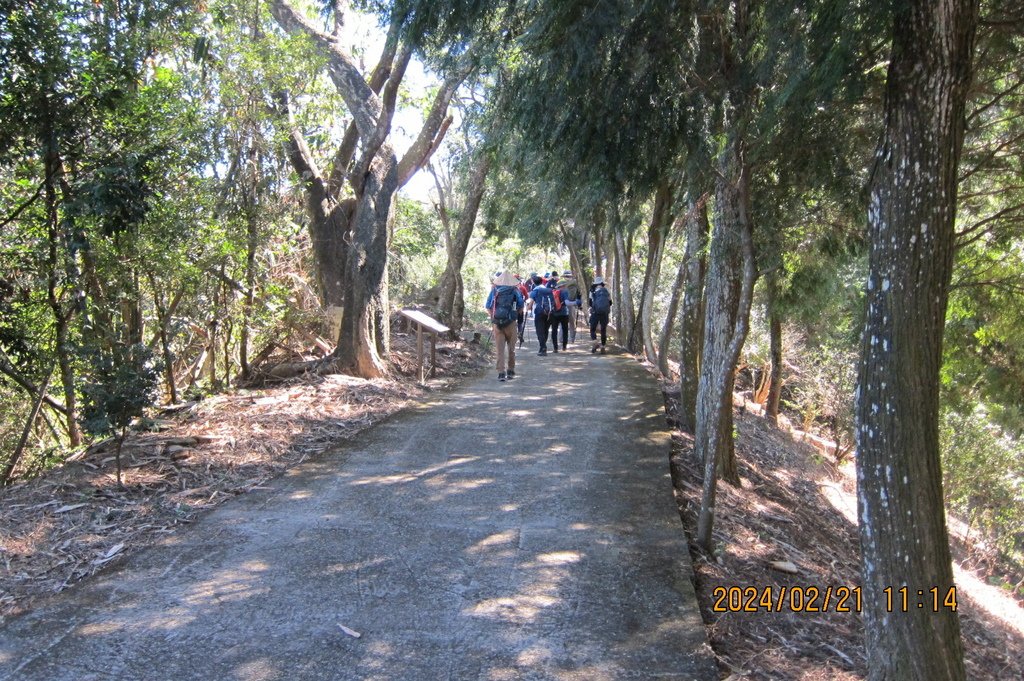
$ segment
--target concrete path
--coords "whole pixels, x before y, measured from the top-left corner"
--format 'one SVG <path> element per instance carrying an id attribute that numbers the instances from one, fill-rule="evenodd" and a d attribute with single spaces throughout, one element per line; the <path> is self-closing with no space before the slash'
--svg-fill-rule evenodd
<path id="1" fill-rule="evenodd" d="M 499 384 L 495 371 L 432 403 L 397 416 L 320 461 L 298 467 L 269 486 L 226 503 L 187 530 L 0 628 L 0 679 L 85 681 L 95 679 L 417 679 L 717 679 L 691 585 L 689 560 L 668 482 L 668 438 L 657 384 L 628 356 L 594 355 L 580 348 L 546 358 L 521 350 L 518 379 Z"/>

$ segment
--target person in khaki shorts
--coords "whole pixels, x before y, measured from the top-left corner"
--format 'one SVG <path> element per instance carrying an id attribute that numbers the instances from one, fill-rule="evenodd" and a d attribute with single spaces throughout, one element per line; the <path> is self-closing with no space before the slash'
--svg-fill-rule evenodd
<path id="1" fill-rule="evenodd" d="M 518 328 L 517 324 L 518 316 L 524 311 L 524 299 L 518 287 L 519 281 L 508 271 L 497 273 L 492 281 L 492 287 L 485 304 L 492 321 L 496 345 L 498 380 L 503 382 L 515 377 L 515 349 Z"/>

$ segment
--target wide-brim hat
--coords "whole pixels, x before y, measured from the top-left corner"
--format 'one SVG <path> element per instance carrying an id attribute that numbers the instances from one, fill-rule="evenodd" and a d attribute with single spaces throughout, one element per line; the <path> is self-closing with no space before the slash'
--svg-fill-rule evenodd
<path id="1" fill-rule="evenodd" d="M 604 278 L 602 277 L 596 277 L 593 282 L 594 285 L 604 285 L 605 283 Z"/>
<path id="2" fill-rule="evenodd" d="M 492 281 L 492 284 L 499 286 L 515 286 L 519 283 L 515 276 L 510 271 L 505 271 L 497 274 Z"/>

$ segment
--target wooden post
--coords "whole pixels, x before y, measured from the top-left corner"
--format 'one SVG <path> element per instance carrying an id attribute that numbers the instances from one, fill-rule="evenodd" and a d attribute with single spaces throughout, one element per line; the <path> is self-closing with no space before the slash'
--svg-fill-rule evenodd
<path id="1" fill-rule="evenodd" d="M 431 378 L 436 377 L 436 370 L 437 366 L 436 357 L 436 349 L 437 333 L 431 333 L 431 365 L 430 374 Z"/>
<path id="2" fill-rule="evenodd" d="M 425 378 L 424 369 L 423 328 L 421 324 L 416 324 L 417 338 L 417 372 L 418 380 L 421 384 Z"/>

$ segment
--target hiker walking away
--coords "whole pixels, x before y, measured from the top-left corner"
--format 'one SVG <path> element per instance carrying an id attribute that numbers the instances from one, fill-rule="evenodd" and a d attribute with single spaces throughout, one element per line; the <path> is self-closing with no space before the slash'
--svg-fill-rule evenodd
<path id="1" fill-rule="evenodd" d="M 550 316 L 552 342 L 554 347 L 554 351 L 558 352 L 559 342 L 559 329 L 561 329 L 561 348 L 563 352 L 567 350 L 569 330 L 570 310 L 568 303 L 567 282 L 560 281 L 553 292 L 555 304 Z"/>
<path id="2" fill-rule="evenodd" d="M 534 287 L 530 292 L 527 304 L 527 310 L 533 309 L 535 328 L 539 344 L 539 355 L 544 357 L 547 353 L 546 347 L 550 321 L 549 315 L 554 308 L 554 299 L 551 289 L 544 285 L 540 277 L 535 277 L 534 282 Z M 553 350 L 557 352 L 557 345 Z"/>
<path id="3" fill-rule="evenodd" d="M 565 282 L 568 299 L 566 303 L 569 307 L 569 342 L 574 345 L 575 341 L 580 309 L 582 301 L 578 283 L 574 277 L 572 272 L 568 271 L 563 274 L 562 282 Z"/>
<path id="4" fill-rule="evenodd" d="M 498 272 L 492 281 L 492 288 L 488 296 L 485 306 L 491 318 L 496 342 L 498 380 L 503 382 L 515 377 L 515 356 L 517 320 L 524 307 L 524 299 L 518 288 L 519 281 L 509 272 Z"/>
<path id="5" fill-rule="evenodd" d="M 599 345 L 603 354 L 605 352 L 607 340 L 607 329 L 612 302 L 608 291 L 602 277 L 596 277 L 588 300 L 591 312 L 590 319 L 590 336 L 593 343 L 591 352 L 596 353 Z M 597 331 L 599 327 L 601 336 L 600 345 L 597 341 Z"/>
<path id="6" fill-rule="evenodd" d="M 517 320 L 518 343 L 521 348 L 525 341 L 524 334 L 525 330 L 526 318 L 525 308 L 521 308 L 518 313 Z M 514 275 L 519 283 L 517 288 L 525 301 L 529 294 L 530 288 L 520 275 Z M 532 278 L 528 280 L 532 286 Z"/>

